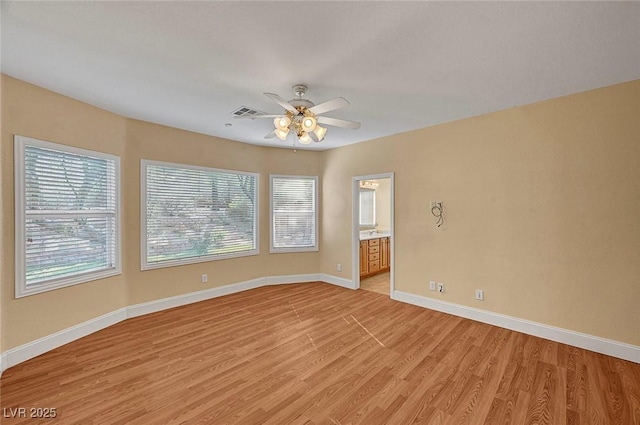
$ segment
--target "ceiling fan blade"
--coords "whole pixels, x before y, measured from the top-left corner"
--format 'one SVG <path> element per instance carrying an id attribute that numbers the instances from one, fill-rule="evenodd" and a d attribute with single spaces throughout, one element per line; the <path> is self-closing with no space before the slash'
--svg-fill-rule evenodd
<path id="1" fill-rule="evenodd" d="M 320 142 L 320 141 L 317 136 L 314 132 L 308 132 L 307 134 L 309 135 L 314 142 Z"/>
<path id="2" fill-rule="evenodd" d="M 282 117 L 282 115 L 270 115 L 262 114 L 260 115 L 250 115 L 238 116 L 234 116 L 234 119 L 247 119 L 266 118 L 271 118 Z"/>
<path id="3" fill-rule="evenodd" d="M 314 106 L 308 109 L 311 113 L 318 115 L 334 110 L 338 109 L 343 108 L 350 105 L 349 101 L 341 97 L 339 97 L 328 101 Z"/>
<path id="4" fill-rule="evenodd" d="M 276 131 L 274 128 L 274 130 L 263 137 L 266 139 L 270 139 L 275 137 L 276 135 Z"/>
<path id="5" fill-rule="evenodd" d="M 264 95 L 268 97 L 277 103 L 281 106 L 286 110 L 294 114 L 294 115 L 298 115 L 298 110 L 284 99 L 278 95 L 273 93 L 264 93 Z"/>
<path id="6" fill-rule="evenodd" d="M 336 127 L 346 128 L 353 129 L 359 129 L 361 125 L 359 122 L 352 121 L 333 118 L 329 117 L 321 116 L 316 119 L 318 123 Z"/>

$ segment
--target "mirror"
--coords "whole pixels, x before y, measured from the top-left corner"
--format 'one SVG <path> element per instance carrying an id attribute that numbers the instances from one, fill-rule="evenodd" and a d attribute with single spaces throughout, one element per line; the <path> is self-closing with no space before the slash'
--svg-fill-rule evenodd
<path id="1" fill-rule="evenodd" d="M 375 197 L 376 193 L 374 189 L 367 189 L 361 188 L 359 191 L 359 202 L 360 206 L 359 210 L 360 214 L 359 223 L 361 229 L 371 229 L 375 228 L 376 224 L 375 215 Z"/>

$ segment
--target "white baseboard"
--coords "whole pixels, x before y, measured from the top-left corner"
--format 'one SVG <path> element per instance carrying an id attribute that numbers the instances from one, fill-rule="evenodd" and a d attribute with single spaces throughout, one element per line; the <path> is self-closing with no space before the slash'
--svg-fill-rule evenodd
<path id="1" fill-rule="evenodd" d="M 127 310 L 127 318 L 131 318 L 143 315 L 189 304 L 213 298 L 258 288 L 269 285 L 312 282 L 321 280 L 318 274 L 301 274 L 297 275 L 268 276 L 208 289 L 153 301 L 129 306 Z"/>
<path id="2" fill-rule="evenodd" d="M 30 359 L 68 343 L 95 332 L 113 325 L 127 318 L 127 308 L 122 308 L 115 311 L 95 318 L 25 344 L 6 351 L 2 355 L 2 371 Z"/>
<path id="3" fill-rule="evenodd" d="M 475 308 L 433 299 L 396 290 L 390 297 L 395 300 L 422 307 L 447 313 L 508 329 L 562 343 L 634 362 L 640 364 L 640 346 L 628 344 L 591 335 L 513 317 Z"/>
<path id="4" fill-rule="evenodd" d="M 319 274 L 300 274 L 296 275 L 271 276 L 263 278 L 265 282 L 262 286 L 269 285 L 289 284 L 296 283 L 306 283 L 311 282 L 322 281 Z"/>
<path id="5" fill-rule="evenodd" d="M 317 280 L 321 281 L 335 285 L 345 288 L 354 290 L 357 289 L 353 281 L 350 279 L 343 278 L 331 275 L 325 274 L 319 274 Z"/>
<path id="6" fill-rule="evenodd" d="M 2 374 L 4 370 L 5 370 L 8 368 L 5 354 L 4 353 L 0 355 L 0 378 Z"/>
<path id="7" fill-rule="evenodd" d="M 6 351 L 0 357 L 0 375 L 6 369 L 92 333 L 127 319 L 209 299 L 244 291 L 270 285 L 298 283 L 320 281 L 355 290 L 350 280 L 323 274 L 300 274 L 298 275 L 268 276 L 180 295 L 129 306 L 79 324 Z"/>
<path id="8" fill-rule="evenodd" d="M 138 304 L 132 305 L 127 308 L 127 318 L 131 318 L 185 305 L 209 299 L 231 294 L 257 288 L 265 285 L 263 277 L 246 281 L 198 291 Z"/>

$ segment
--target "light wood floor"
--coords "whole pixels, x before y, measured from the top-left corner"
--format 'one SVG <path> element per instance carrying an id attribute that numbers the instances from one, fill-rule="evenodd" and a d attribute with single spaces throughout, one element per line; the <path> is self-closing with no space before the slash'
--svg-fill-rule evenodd
<path id="1" fill-rule="evenodd" d="M 266 287 L 131 319 L 66 345 L 7 370 L 1 378 L 2 408 L 56 407 L 57 418 L 44 420 L 3 418 L 2 424 L 185 424 L 308 425 L 505 424 L 524 425 L 607 424 L 640 425 L 640 365 L 568 346 L 394 301 L 379 293 L 353 291 L 322 283 Z"/>
<path id="2" fill-rule="evenodd" d="M 360 289 L 374 292 L 382 294 L 389 296 L 390 292 L 390 272 L 386 272 L 362 279 L 361 278 L 360 285 Z"/>

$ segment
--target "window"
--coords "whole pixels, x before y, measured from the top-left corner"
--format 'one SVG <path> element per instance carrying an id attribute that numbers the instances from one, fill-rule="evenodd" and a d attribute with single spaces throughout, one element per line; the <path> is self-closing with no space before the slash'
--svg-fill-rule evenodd
<path id="1" fill-rule="evenodd" d="M 372 189 L 363 189 L 361 188 L 359 192 L 360 212 L 360 217 L 359 221 L 360 227 L 376 227 L 375 206 L 375 196 L 376 192 Z"/>
<path id="2" fill-rule="evenodd" d="M 15 149 L 16 273 L 16 298 L 119 274 L 120 270 L 119 188 L 119 157 L 42 141 L 15 135 Z"/>
<path id="3" fill-rule="evenodd" d="M 143 203 L 142 218 L 142 270 L 147 269 L 258 254 L 257 197 L 258 178 L 257 174 L 143 160 L 141 170 L 141 186 Z"/>
<path id="4" fill-rule="evenodd" d="M 317 189 L 318 177 L 271 176 L 271 242 L 270 253 L 289 252 L 318 251 L 317 234 L 318 219 L 317 212 Z"/>

